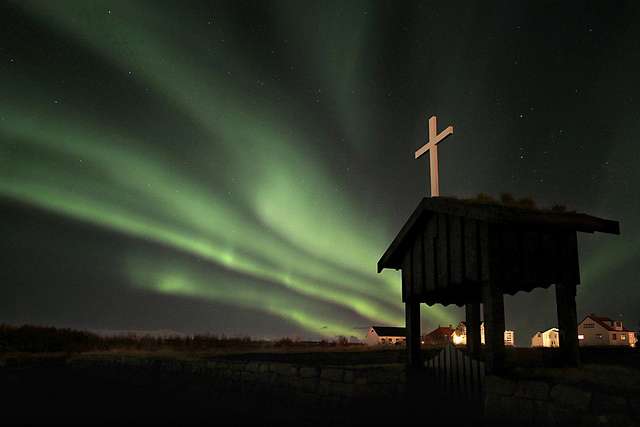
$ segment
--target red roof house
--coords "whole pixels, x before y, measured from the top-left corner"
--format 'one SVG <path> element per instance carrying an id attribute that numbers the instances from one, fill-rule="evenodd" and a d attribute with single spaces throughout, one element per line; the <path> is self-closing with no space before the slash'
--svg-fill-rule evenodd
<path id="1" fill-rule="evenodd" d="M 610 318 L 596 315 L 592 313 L 584 318 L 578 325 L 578 338 L 580 346 L 628 346 L 635 347 L 636 343 L 636 337 L 634 332 L 624 328 L 622 320 L 613 320 Z"/>
<path id="2" fill-rule="evenodd" d="M 453 334 L 455 330 L 454 330 L 450 324 L 448 327 L 444 326 L 440 326 L 426 335 L 424 335 L 422 340 L 423 344 L 433 346 L 441 346 L 446 344 L 450 341 Z"/>

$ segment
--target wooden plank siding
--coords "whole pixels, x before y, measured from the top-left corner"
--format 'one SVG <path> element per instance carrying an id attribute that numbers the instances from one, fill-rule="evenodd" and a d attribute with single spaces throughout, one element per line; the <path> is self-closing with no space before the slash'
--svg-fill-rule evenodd
<path id="1" fill-rule="evenodd" d="M 539 283 L 541 275 L 539 274 L 540 264 L 540 258 L 538 254 L 540 253 L 540 234 L 534 231 L 527 230 L 522 232 L 523 248 L 523 275 L 527 283 L 522 284 L 529 287 L 532 284 Z"/>
<path id="2" fill-rule="evenodd" d="M 480 282 L 488 282 L 490 278 L 490 255 L 489 224 L 482 222 L 478 222 L 478 239 L 479 247 L 478 254 L 479 276 Z"/>
<path id="3" fill-rule="evenodd" d="M 478 229 L 478 221 L 470 219 L 464 219 L 464 254 L 465 258 L 464 279 L 467 281 L 476 282 L 480 282 L 479 271 L 479 252 Z"/>
<path id="4" fill-rule="evenodd" d="M 435 303 L 463 305 L 470 301 L 480 301 L 482 283 L 491 281 L 502 288 L 503 292 L 512 295 L 520 291 L 528 292 L 537 287 L 546 288 L 558 282 L 579 284 L 579 272 L 576 231 L 562 230 L 549 231 L 538 228 L 527 228 L 501 224 L 492 224 L 458 216 L 434 213 L 426 216 L 422 224 L 415 228 L 416 236 L 406 245 L 402 263 L 402 295 L 403 303 L 413 298 L 431 305 Z"/>
<path id="5" fill-rule="evenodd" d="M 449 250 L 449 245 L 448 216 L 444 214 L 436 214 L 437 222 L 437 245 L 436 249 L 437 255 L 437 289 L 446 289 L 449 285 L 450 278 L 449 275 L 449 261 L 450 257 Z"/>
<path id="6" fill-rule="evenodd" d="M 493 279 L 503 287 L 505 293 L 514 294 L 519 291 L 530 291 L 537 287 L 546 288 L 556 283 L 562 282 L 579 284 L 579 272 L 576 231 L 565 231 L 547 232 L 539 230 L 532 230 L 514 229 L 510 227 L 499 227 L 492 232 L 498 241 L 491 256 L 497 258 L 498 264 L 497 273 Z"/>
<path id="7" fill-rule="evenodd" d="M 560 276 L 559 274 L 561 267 L 559 264 L 558 255 L 557 238 L 556 240 L 555 235 L 549 232 L 541 232 L 541 263 L 539 266 L 542 276 L 539 280 L 540 283 L 555 283 Z"/>
<path id="8" fill-rule="evenodd" d="M 425 269 L 424 239 L 420 238 L 416 238 L 413 242 L 412 251 L 412 282 L 411 286 L 412 290 L 412 295 L 424 295 Z M 418 236 L 423 235 L 424 233 L 424 226 L 422 229 L 418 230 Z"/>
<path id="9" fill-rule="evenodd" d="M 573 284 L 577 285 L 581 283 L 579 265 L 578 251 L 577 232 L 573 231 L 568 231 L 565 244 L 566 258 L 565 262 L 566 262 L 567 267 L 566 271 L 567 277 L 562 278 L 564 283 Z"/>
<path id="10" fill-rule="evenodd" d="M 522 276 L 520 269 L 521 261 L 522 257 L 518 247 L 518 233 L 513 227 L 501 227 L 499 233 L 501 257 L 500 258 L 501 263 L 500 272 L 501 276 L 499 280 L 504 283 L 512 283 L 521 280 Z"/>
<path id="11" fill-rule="evenodd" d="M 426 228 L 423 237 L 425 252 L 425 294 L 437 290 L 437 253 L 436 249 L 437 229 L 437 224 L 433 215 L 426 224 Z"/>
<path id="12" fill-rule="evenodd" d="M 378 262 L 378 272 L 385 268 L 401 269 L 404 254 L 410 241 L 416 236 L 416 229 L 423 225 L 426 220 L 438 215 L 443 215 L 448 218 L 464 218 L 466 226 L 467 221 L 472 221 L 487 224 L 503 225 L 517 228 L 551 232 L 578 231 L 591 233 L 598 232 L 620 234 L 620 226 L 618 222 L 572 212 L 561 213 L 543 210 L 518 208 L 493 204 L 485 204 L 443 197 L 423 198 L 418 205 Z"/>
<path id="13" fill-rule="evenodd" d="M 412 298 L 412 287 L 411 283 L 412 279 L 412 265 L 411 252 L 407 252 L 403 260 L 402 269 L 402 296 L 403 302 L 405 302 Z"/>
<path id="14" fill-rule="evenodd" d="M 461 285 L 464 280 L 464 274 L 465 258 L 464 245 L 463 222 L 461 217 L 453 216 L 448 216 L 449 228 L 449 246 L 450 254 L 449 258 L 450 282 L 455 285 Z"/>

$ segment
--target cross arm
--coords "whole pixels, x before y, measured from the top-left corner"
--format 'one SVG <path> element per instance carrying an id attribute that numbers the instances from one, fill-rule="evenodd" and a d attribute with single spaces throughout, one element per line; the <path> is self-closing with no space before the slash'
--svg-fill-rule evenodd
<path id="1" fill-rule="evenodd" d="M 448 136 L 453 134 L 453 126 L 448 126 L 445 130 L 435 136 L 433 140 L 430 139 L 428 143 L 424 145 L 419 149 L 415 153 L 415 159 L 416 159 L 423 155 L 427 151 L 443 140 Z"/>
<path id="2" fill-rule="evenodd" d="M 429 143 L 428 143 L 424 145 L 419 149 L 415 152 L 415 159 L 417 159 L 429 150 L 433 145 L 430 141 Z"/>

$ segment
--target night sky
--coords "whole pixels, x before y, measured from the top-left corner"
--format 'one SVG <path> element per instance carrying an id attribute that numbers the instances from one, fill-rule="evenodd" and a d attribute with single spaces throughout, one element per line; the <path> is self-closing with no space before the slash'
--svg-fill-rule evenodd
<path id="1" fill-rule="evenodd" d="M 422 197 L 428 195 L 428 155 L 414 161 L 414 151 L 426 142 L 428 116 L 438 115 L 439 130 L 452 123 L 455 133 L 439 146 L 441 195 L 463 197 L 508 192 L 517 197 L 532 197 L 540 207 L 562 204 L 573 210 L 620 221 L 622 235 L 579 234 L 582 285 L 578 289 L 578 318 L 589 312 L 622 319 L 629 328 L 638 329 L 640 320 L 640 47 L 640 6 L 635 2 L 372 2 L 340 1 L 336 2 L 2 1 L 0 13 L 0 322 L 111 330 L 169 330 L 263 337 L 363 336 L 367 324 L 404 325 L 398 272 L 376 273 L 376 263 Z M 516 343 L 527 346 L 534 331 L 556 326 L 553 288 L 506 298 L 506 327 L 516 331 Z M 463 311 L 455 307 L 423 307 L 423 331 L 463 320 Z"/>

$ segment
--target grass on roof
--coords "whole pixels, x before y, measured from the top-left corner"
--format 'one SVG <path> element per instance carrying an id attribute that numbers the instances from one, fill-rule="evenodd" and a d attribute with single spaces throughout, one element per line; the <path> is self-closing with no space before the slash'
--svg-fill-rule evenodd
<path id="1" fill-rule="evenodd" d="M 575 211 L 568 211 L 565 205 L 555 204 L 549 208 L 543 208 L 538 206 L 533 198 L 529 197 L 516 198 L 510 193 L 501 193 L 499 198 L 496 198 L 486 193 L 481 193 L 471 198 L 463 198 L 458 200 L 468 202 L 489 205 L 503 206 L 544 212 L 567 213 L 575 213 Z"/>

